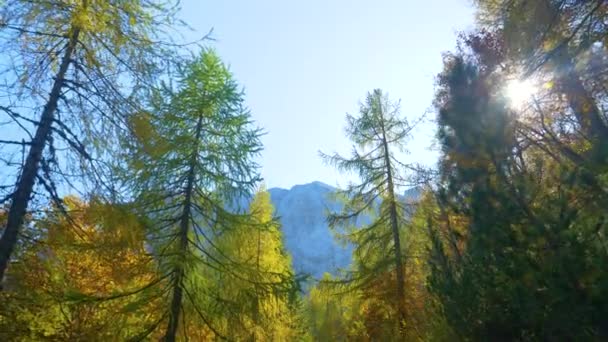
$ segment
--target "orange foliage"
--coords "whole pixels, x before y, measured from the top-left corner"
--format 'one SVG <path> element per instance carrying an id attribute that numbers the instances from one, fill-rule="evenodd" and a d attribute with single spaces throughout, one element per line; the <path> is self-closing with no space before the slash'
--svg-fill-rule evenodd
<path id="1" fill-rule="evenodd" d="M 86 340 L 90 341 L 114 339 L 122 339 L 140 333 L 145 327 L 158 319 L 157 301 L 152 290 L 139 290 L 154 282 L 156 277 L 150 257 L 146 253 L 143 242 L 143 229 L 134 217 L 118 207 L 95 201 L 88 204 L 74 197 L 64 199 L 69 216 L 56 209 L 50 210 L 44 218 L 35 224 L 32 233 L 41 236 L 36 242 L 26 246 L 22 256 L 9 270 L 9 280 L 5 297 L 8 303 L 6 317 L 0 317 L 0 328 L 13 324 L 15 329 L 6 330 L 10 340 L 25 340 L 32 337 L 66 340 Z M 36 322 L 31 324 L 33 318 Z"/>

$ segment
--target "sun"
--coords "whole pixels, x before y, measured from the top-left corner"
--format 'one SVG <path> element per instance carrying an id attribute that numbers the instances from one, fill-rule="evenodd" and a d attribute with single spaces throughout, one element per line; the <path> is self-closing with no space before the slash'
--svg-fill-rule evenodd
<path id="1" fill-rule="evenodd" d="M 537 87 L 529 80 L 524 80 L 514 79 L 507 82 L 505 90 L 506 91 L 506 95 L 512 105 L 516 107 L 520 107 L 530 100 L 537 91 Z"/>

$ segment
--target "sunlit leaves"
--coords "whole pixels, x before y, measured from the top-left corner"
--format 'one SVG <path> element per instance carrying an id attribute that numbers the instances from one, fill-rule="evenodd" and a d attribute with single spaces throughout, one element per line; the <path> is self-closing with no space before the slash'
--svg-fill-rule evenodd
<path id="1" fill-rule="evenodd" d="M 11 268 L 8 276 L 16 284 L 3 291 L 7 305 L 3 307 L 0 323 L 9 340 L 26 340 L 33 338 L 67 339 L 71 338 L 92 340 L 126 338 L 137 333 L 157 315 L 151 293 L 142 292 L 138 295 L 128 296 L 124 294 L 144 286 L 156 278 L 143 244 L 139 222 L 122 208 L 98 201 L 89 204 L 75 197 L 67 197 L 64 202 L 72 217 L 68 219 L 59 210 L 51 208 L 46 218 L 35 225 L 40 237 L 37 242 L 27 247 L 18 263 Z M 118 296 L 111 301 L 103 298 Z"/>
<path id="2" fill-rule="evenodd" d="M 236 301 L 237 305 L 232 309 L 219 309 L 216 315 L 217 325 L 224 327 L 226 336 L 239 340 L 251 338 L 264 341 L 285 340 L 294 339 L 303 332 L 298 328 L 300 319 L 297 309 L 297 303 L 292 297 L 297 296 L 297 290 L 289 256 L 284 249 L 279 225 L 275 220 L 269 193 L 262 188 L 254 197 L 250 205 L 251 220 L 228 229 L 217 241 L 218 246 L 234 261 L 233 271 L 226 274 L 204 271 L 206 276 L 216 280 L 216 284 L 212 284 L 210 290 L 221 298 Z"/>
<path id="3" fill-rule="evenodd" d="M 589 230 L 592 226 L 601 231 L 605 230 L 603 215 L 591 213 L 607 200 L 602 188 L 595 186 L 599 159 L 592 152 L 601 150 L 602 124 L 595 117 L 597 106 L 575 73 L 581 65 L 573 66 L 567 55 L 548 52 L 548 57 L 560 56 L 558 65 L 548 63 L 543 71 L 552 70 L 556 73 L 547 75 L 543 91 L 527 100 L 534 104 L 521 117 L 522 108 L 506 108 L 492 89 L 506 79 L 503 71 L 539 62 L 535 53 L 553 46 L 551 33 L 532 30 L 529 25 L 547 25 L 545 13 L 538 13 L 528 7 L 556 5 L 552 1 L 525 2 L 511 1 L 509 5 L 522 6 L 506 14 L 511 25 L 519 25 L 520 32 L 496 30 L 496 35 L 506 34 L 506 48 L 511 52 L 499 63 L 486 64 L 485 50 L 471 46 L 468 39 L 458 55 L 445 62 L 446 70 L 441 76 L 437 96 L 439 136 L 444 154 L 441 159 L 442 178 L 436 185 L 436 213 L 427 219 L 432 244 L 430 285 L 439 300 L 439 306 L 451 327 L 465 339 L 595 339 L 604 334 L 601 328 L 604 309 L 600 294 L 606 292 L 605 278 L 597 266 L 607 254 L 590 241 L 603 240 Z M 547 46 L 541 46 L 542 37 L 548 38 Z M 487 38 L 483 32 L 477 35 L 482 40 Z M 493 6 L 500 2 L 483 1 Z M 492 8 L 500 13 L 505 8 Z M 529 20 L 538 14 L 538 20 Z"/>
<path id="4" fill-rule="evenodd" d="M 230 204 L 250 194 L 259 181 L 257 166 L 252 160 L 262 148 L 259 139 L 260 131 L 253 126 L 242 93 L 229 70 L 213 50 L 206 50 L 179 67 L 178 76 L 169 84 L 162 83 L 150 93 L 149 110 L 131 114 L 129 125 L 134 134 L 133 139 L 125 139 L 125 163 L 128 167 L 124 172 L 125 181 L 133 190 L 135 206 L 140 214 L 147 218 L 146 237 L 162 275 L 169 279 L 164 308 L 166 330 L 156 329 L 156 333 L 170 339 L 186 334 L 212 334 L 220 337 L 227 332 L 215 318 L 213 308 L 223 301 L 219 288 L 214 288 L 213 277 L 230 277 L 236 273 L 235 281 L 254 281 L 257 274 L 248 261 L 239 259 L 231 250 L 239 246 L 225 246 L 216 240 L 220 236 L 225 236 L 250 220 L 250 216 L 230 209 Z"/>

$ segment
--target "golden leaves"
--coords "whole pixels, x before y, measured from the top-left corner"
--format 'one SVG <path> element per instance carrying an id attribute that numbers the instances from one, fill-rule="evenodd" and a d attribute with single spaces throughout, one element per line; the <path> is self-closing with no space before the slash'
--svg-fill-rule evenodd
<path id="1" fill-rule="evenodd" d="M 73 16 L 72 21 L 72 25 L 86 31 L 94 29 L 93 28 L 93 21 L 87 10 L 82 8 L 79 10 L 77 10 Z"/>
<path id="2" fill-rule="evenodd" d="M 134 114 L 130 118 L 130 127 L 142 151 L 146 154 L 154 158 L 164 155 L 168 150 L 168 146 L 163 137 L 160 136 L 152 122 L 153 117 L 150 113 L 144 112 Z"/>
<path id="3" fill-rule="evenodd" d="M 89 203 L 74 196 L 67 196 L 63 201 L 70 216 L 69 220 L 56 208 L 50 208 L 46 218 L 37 223 L 42 233 L 42 243 L 29 246 L 24 250 L 21 260 L 10 269 L 10 277 L 17 280 L 20 286 L 14 289 L 14 299 L 7 300 L 13 317 L 24 322 L 30 331 L 55 340 L 66 340 L 66 336 L 80 336 L 79 340 L 89 340 L 93 337 L 105 336 L 107 340 L 123 340 L 124 328 L 146 325 L 156 318 L 149 302 L 137 297 L 130 296 L 109 301 L 90 301 L 91 296 L 97 298 L 132 291 L 150 283 L 157 276 L 143 245 L 143 235 L 136 217 L 128 213 L 127 207 L 112 205 L 95 198 Z M 122 310 L 129 302 L 134 309 L 128 312 Z M 17 332 L 10 338 L 22 336 Z M 137 232 L 137 239 L 130 235 Z M 133 314 L 136 309 L 139 313 Z"/>

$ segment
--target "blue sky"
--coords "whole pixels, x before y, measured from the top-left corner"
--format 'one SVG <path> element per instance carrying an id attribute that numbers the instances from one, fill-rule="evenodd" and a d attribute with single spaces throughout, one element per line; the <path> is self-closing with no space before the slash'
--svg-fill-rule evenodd
<path id="1" fill-rule="evenodd" d="M 247 103 L 255 120 L 268 133 L 263 139 L 265 149 L 260 160 L 263 175 L 269 187 L 288 187 L 317 180 L 333 185 L 345 185 L 347 178 L 322 163 L 317 151 L 348 153 L 350 145 L 343 133 L 346 112 L 356 114 L 359 102 L 374 88 L 382 88 L 394 99 L 402 100 L 402 114 L 412 119 L 423 114 L 431 108 L 435 76 L 441 69 L 441 53 L 454 48 L 457 31 L 471 29 L 473 25 L 473 11 L 469 0 L 379 0 L 375 1 L 343 0 L 310 0 L 306 1 L 252 0 L 182 0 L 182 17 L 196 31 L 185 33 L 186 38 L 198 37 L 213 27 L 216 41 L 211 44 L 230 66 L 240 84 L 245 87 Z M 409 161 L 433 164 L 438 154 L 431 149 L 434 131 L 433 124 L 429 122 L 419 126 L 409 146 L 410 154 L 404 157 Z"/>

